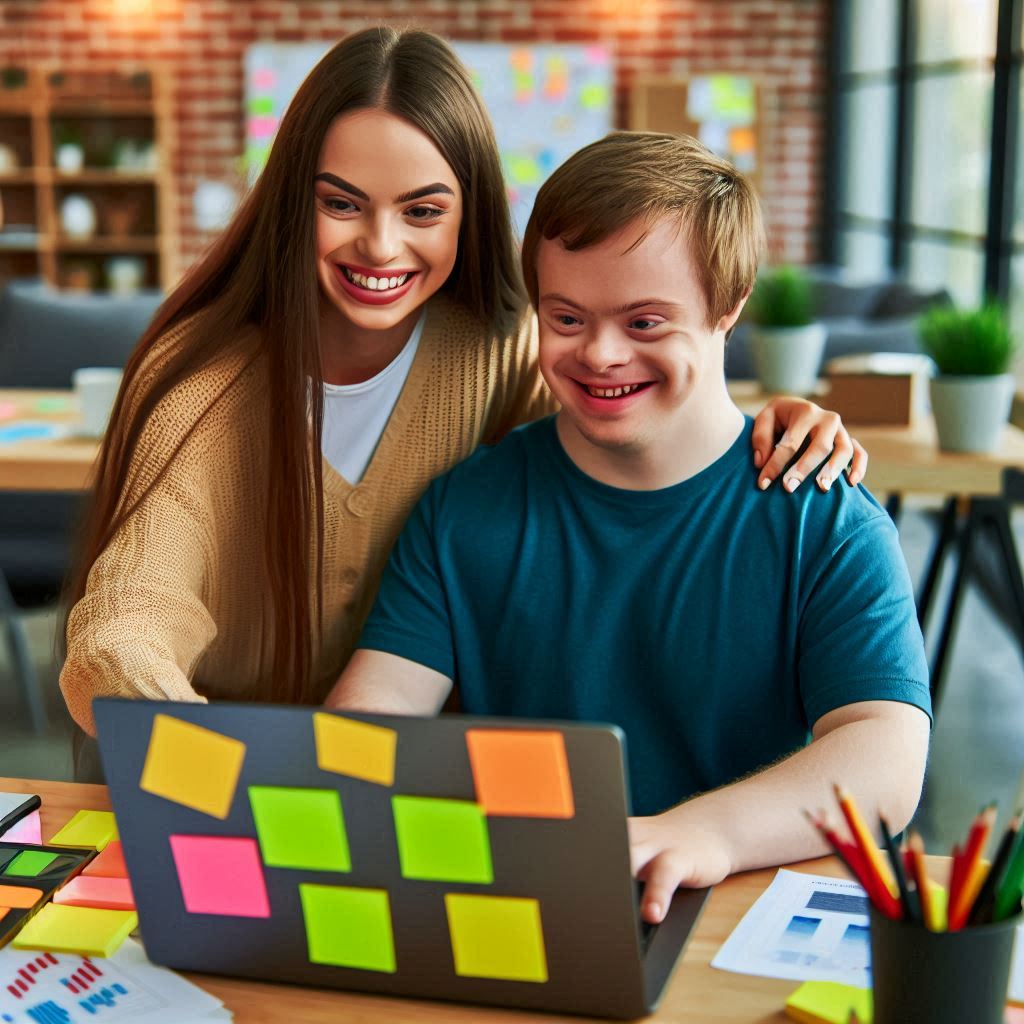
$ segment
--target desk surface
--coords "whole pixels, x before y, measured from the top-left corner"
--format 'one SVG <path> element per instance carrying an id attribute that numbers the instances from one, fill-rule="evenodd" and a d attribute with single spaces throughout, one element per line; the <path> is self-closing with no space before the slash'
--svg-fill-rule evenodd
<path id="1" fill-rule="evenodd" d="M 682 960 L 667 988 L 659 1012 L 646 1020 L 671 1024 L 782 1024 L 789 1019 L 781 1012 L 788 994 L 798 986 L 792 982 L 735 974 L 711 969 L 709 963 L 725 939 L 774 876 L 774 869 L 737 875 L 715 888 Z M 498 1010 L 473 1006 L 379 997 L 330 990 L 290 989 L 291 1018 L 309 1024 L 369 1024 L 384 1021 L 394 1024 L 429 1024 L 434 1021 L 455 1024 L 550 1024 L 557 1020 L 570 1024 L 583 1018 Z M 0 778 L 0 791 L 32 793 L 42 796 L 43 837 L 48 838 L 79 809 L 110 809 L 106 786 Z M 234 1013 L 237 1024 L 268 1024 L 282 1019 L 273 1007 L 280 1006 L 280 989 L 269 984 L 201 975 L 187 975 L 191 980 L 223 1001 Z M 792 866 L 812 873 L 838 875 L 843 871 L 832 858 Z"/>
<path id="2" fill-rule="evenodd" d="M 875 493 L 993 496 L 1002 494 L 1002 473 L 1007 466 L 1024 470 L 1024 431 L 1007 424 L 1000 451 L 989 455 L 943 453 L 938 450 L 933 423 L 928 418 L 911 428 L 854 426 L 853 433 L 869 452 L 870 460 L 866 485 Z M 30 440 L 0 444 L 0 490 L 33 490 L 78 491 L 86 489 L 98 448 L 96 440 L 70 437 L 56 440 Z M 71 391 L 0 390 L 0 408 L 15 406 L 15 414 L 0 419 L 0 427 L 24 420 L 42 420 L 73 423 L 77 418 L 77 408 Z M 731 395 L 743 411 L 755 415 L 768 400 L 753 381 L 734 381 L 729 384 Z M 63 402 L 63 408 L 47 410 L 49 406 Z"/>

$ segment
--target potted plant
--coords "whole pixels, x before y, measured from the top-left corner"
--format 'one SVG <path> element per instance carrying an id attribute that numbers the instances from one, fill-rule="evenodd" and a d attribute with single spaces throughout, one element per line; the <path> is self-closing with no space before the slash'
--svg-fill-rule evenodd
<path id="1" fill-rule="evenodd" d="M 56 167 L 63 173 L 77 173 L 81 171 L 84 165 L 84 148 L 81 133 L 75 126 L 64 122 L 59 122 L 54 126 L 55 159 Z"/>
<path id="2" fill-rule="evenodd" d="M 752 321 L 751 346 L 761 385 L 766 392 L 782 392 L 794 394 L 809 394 L 815 389 L 827 334 L 825 325 L 815 320 L 815 301 L 813 285 L 805 271 L 796 266 L 780 266 L 763 271 L 759 276 L 748 304 L 748 315 Z"/>
<path id="3" fill-rule="evenodd" d="M 964 310 L 943 306 L 933 308 L 922 316 L 918 326 L 923 349 L 934 361 L 937 372 L 930 382 L 932 408 L 941 450 L 961 452 L 990 452 L 997 447 L 1011 408 L 1015 387 L 1014 377 L 1009 371 L 1016 347 L 1004 308 L 996 302 L 990 302 L 978 309 Z"/>

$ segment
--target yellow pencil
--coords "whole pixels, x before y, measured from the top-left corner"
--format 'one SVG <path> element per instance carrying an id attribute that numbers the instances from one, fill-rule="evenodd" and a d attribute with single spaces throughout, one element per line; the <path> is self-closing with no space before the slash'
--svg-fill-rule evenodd
<path id="1" fill-rule="evenodd" d="M 835 794 L 856 843 L 862 850 L 871 868 L 892 897 L 898 897 L 898 889 L 894 878 L 885 860 L 853 799 L 852 795 L 838 786 L 834 786 Z"/>

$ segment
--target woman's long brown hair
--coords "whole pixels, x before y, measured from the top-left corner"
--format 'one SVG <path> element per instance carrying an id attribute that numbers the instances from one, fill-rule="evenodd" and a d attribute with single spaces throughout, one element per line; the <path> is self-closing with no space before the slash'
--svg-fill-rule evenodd
<path id="1" fill-rule="evenodd" d="M 323 410 L 323 391 L 307 382 L 323 380 L 318 327 L 319 294 L 315 264 L 315 210 L 313 185 L 324 135 L 337 116 L 359 108 L 381 108 L 402 117 L 429 136 L 454 171 L 462 189 L 464 211 L 455 266 L 443 289 L 499 336 L 507 336 L 523 312 L 524 298 L 501 169 L 491 124 L 463 66 L 446 42 L 428 32 L 375 27 L 345 38 L 320 61 L 302 84 L 283 118 L 266 167 L 222 235 L 161 306 L 126 365 L 123 383 L 99 457 L 94 495 L 85 519 L 79 555 L 67 585 L 68 611 L 84 595 L 90 567 L 160 479 L 188 437 L 131 505 L 124 502 L 131 458 L 151 413 L 175 386 L 233 350 L 260 361 L 266 382 L 268 467 L 263 547 L 270 616 L 270 652 L 264 635 L 261 646 L 270 662 L 271 700 L 308 703 L 319 699 L 312 674 L 322 628 L 322 607 L 310 595 L 322 593 L 323 502 L 320 452 Z M 158 361 L 147 358 L 160 337 L 194 316 L 177 349 Z"/>

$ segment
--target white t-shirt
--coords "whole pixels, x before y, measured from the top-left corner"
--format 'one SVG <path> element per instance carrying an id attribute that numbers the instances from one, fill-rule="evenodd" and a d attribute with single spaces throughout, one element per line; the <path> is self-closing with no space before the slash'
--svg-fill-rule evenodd
<path id="1" fill-rule="evenodd" d="M 324 384 L 324 415 L 322 441 L 322 453 L 331 466 L 351 484 L 358 484 L 366 471 L 405 383 L 419 345 L 425 319 L 425 312 L 417 322 L 407 342 L 395 359 L 378 374 L 366 381 L 350 385 Z"/>

